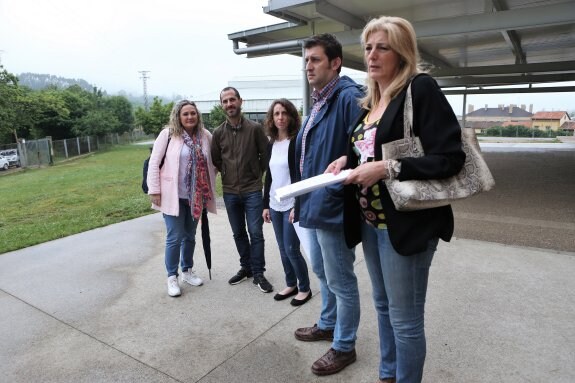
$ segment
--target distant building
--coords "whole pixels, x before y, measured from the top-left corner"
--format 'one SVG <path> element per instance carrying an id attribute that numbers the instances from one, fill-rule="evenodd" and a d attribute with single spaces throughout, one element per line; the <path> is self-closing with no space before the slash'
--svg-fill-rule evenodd
<path id="1" fill-rule="evenodd" d="M 567 122 L 570 121 L 570 117 L 566 111 L 555 111 L 549 112 L 544 111 L 538 112 L 532 117 L 532 125 L 534 129 L 549 131 L 551 130 L 556 131 L 562 130 L 562 126 Z"/>
<path id="2" fill-rule="evenodd" d="M 242 106 L 243 114 L 248 118 L 256 121 L 263 122 L 269 107 L 274 100 L 278 98 L 286 98 L 292 102 L 299 111 L 302 107 L 302 88 L 301 80 L 294 79 L 289 76 L 278 76 L 274 77 L 266 77 L 265 81 L 258 77 L 229 81 L 227 85 L 238 89 L 243 102 Z M 216 99 L 212 98 L 205 100 L 194 100 L 203 115 L 209 114 L 213 107 L 220 104 L 219 93 Z"/>
<path id="3" fill-rule="evenodd" d="M 574 136 L 575 134 L 575 121 L 566 121 L 561 125 L 560 129 L 565 132 L 569 135 Z"/>
<path id="4" fill-rule="evenodd" d="M 238 90 L 243 101 L 242 107 L 243 113 L 247 118 L 260 122 L 264 120 L 269 107 L 275 99 L 281 98 L 285 98 L 291 101 L 301 113 L 303 106 L 303 98 L 302 100 L 303 89 L 302 78 L 294 76 L 266 76 L 264 80 L 262 77 L 248 77 L 230 81 L 228 82 L 228 86 L 232 86 Z M 204 117 L 209 114 L 213 107 L 220 104 L 219 94 L 208 98 L 194 100 L 199 109 Z M 365 77 L 363 74 L 361 77 L 349 76 L 360 84 L 364 83 Z"/>
<path id="5" fill-rule="evenodd" d="M 525 105 L 518 107 L 513 104 L 506 106 L 501 104 L 496 108 L 490 108 L 486 105 L 482 108 L 475 110 L 473 105 L 468 105 L 468 112 L 465 118 L 465 127 L 475 129 L 477 133 L 482 133 L 487 129 L 496 126 L 523 125 L 530 128 L 532 125 L 532 103 L 529 107 L 529 111 L 526 110 Z"/>

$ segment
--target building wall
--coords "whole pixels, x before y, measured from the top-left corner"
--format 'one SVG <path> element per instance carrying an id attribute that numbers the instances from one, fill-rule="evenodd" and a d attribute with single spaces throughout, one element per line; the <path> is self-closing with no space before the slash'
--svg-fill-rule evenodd
<path id="1" fill-rule="evenodd" d="M 552 120 L 538 119 L 533 119 L 532 125 L 534 129 L 542 130 L 547 131 L 545 130 L 550 130 L 557 131 L 561 125 L 560 120 L 550 119 Z"/>

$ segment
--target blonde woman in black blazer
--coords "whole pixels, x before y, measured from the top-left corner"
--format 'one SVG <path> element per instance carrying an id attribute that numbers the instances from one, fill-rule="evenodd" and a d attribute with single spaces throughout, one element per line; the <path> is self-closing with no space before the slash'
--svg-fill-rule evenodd
<path id="1" fill-rule="evenodd" d="M 380 382 L 421 382 L 426 350 L 424 327 L 424 309 L 430 265 L 439 240 L 450 241 L 454 228 L 453 214 L 450 206 L 409 212 L 396 211 L 383 181 L 387 178 L 394 177 L 400 180 L 429 179 L 441 179 L 457 174 L 463 166 L 465 155 L 462 150 L 460 126 L 452 109 L 435 81 L 420 69 L 415 33 L 410 23 L 403 18 L 382 16 L 369 22 L 362 33 L 362 42 L 368 75 L 366 97 L 360 100 L 363 112 L 351 129 L 348 154 L 333 162 L 326 171 L 338 173 L 343 168 L 354 168 L 345 181 L 344 222 L 348 246 L 353 246 L 361 241 L 373 289 L 373 297 L 378 318 L 380 341 L 380 359 L 379 376 Z M 403 138 L 403 110 L 407 87 L 411 81 L 412 87 L 414 133 L 421 141 L 426 156 L 415 158 L 404 158 L 398 161 L 382 161 L 381 144 Z"/>

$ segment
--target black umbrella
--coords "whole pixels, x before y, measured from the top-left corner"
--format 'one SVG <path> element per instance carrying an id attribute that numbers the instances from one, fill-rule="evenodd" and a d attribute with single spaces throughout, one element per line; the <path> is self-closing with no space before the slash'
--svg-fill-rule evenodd
<path id="1" fill-rule="evenodd" d="M 202 212 L 201 223 L 201 229 L 202 241 L 206 262 L 208 268 L 210 281 L 212 279 L 211 276 L 211 244 L 209 228 L 208 214 L 207 209 L 204 208 Z"/>

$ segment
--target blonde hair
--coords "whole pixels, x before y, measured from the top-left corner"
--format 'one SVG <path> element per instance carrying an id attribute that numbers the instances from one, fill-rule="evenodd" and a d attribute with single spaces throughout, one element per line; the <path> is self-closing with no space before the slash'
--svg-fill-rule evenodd
<path id="1" fill-rule="evenodd" d="M 198 123 L 194 130 L 196 132 L 201 131 L 204 127 L 201 114 L 195 103 L 193 101 L 185 100 L 181 100 L 174 105 L 170 114 L 170 117 L 168 125 L 170 136 L 182 136 L 184 129 L 181 123 L 180 118 L 180 113 L 183 107 L 187 105 L 190 105 L 194 107 L 197 113 L 198 117 Z"/>
<path id="2" fill-rule="evenodd" d="M 389 48 L 396 52 L 400 58 L 400 65 L 398 73 L 386 90 L 384 94 L 380 94 L 380 90 L 376 81 L 368 77 L 366 80 L 367 89 L 366 96 L 359 100 L 361 107 L 365 109 L 370 110 L 372 106 L 377 105 L 381 99 L 386 97 L 390 100 L 397 96 L 405 86 L 411 77 L 419 73 L 425 72 L 421 66 L 415 31 L 410 22 L 400 17 L 382 16 L 368 22 L 364 28 L 361 37 L 361 43 L 364 48 L 367 40 L 372 33 L 383 31 L 387 33 Z"/>

